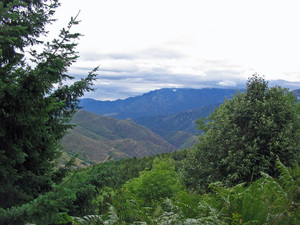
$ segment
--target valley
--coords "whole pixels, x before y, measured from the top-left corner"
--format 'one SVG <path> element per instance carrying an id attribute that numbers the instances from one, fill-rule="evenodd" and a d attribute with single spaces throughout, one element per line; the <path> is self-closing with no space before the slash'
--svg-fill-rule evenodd
<path id="1" fill-rule="evenodd" d="M 92 99 L 82 99 L 81 104 L 82 109 L 75 114 L 71 122 L 75 126 L 62 140 L 62 144 L 64 152 L 63 162 L 65 162 L 73 156 L 78 154 L 78 158 L 76 163 L 78 167 L 83 167 L 110 160 L 125 158 L 149 156 L 162 153 L 170 152 L 191 147 L 198 140 L 197 136 L 201 131 L 197 130 L 196 120 L 203 117 L 207 117 L 227 98 L 236 93 L 234 89 L 212 89 L 164 89 L 152 91 L 141 96 L 133 97 L 124 100 L 108 101 L 99 101 Z M 300 96 L 299 88 L 293 92 L 299 100 Z"/>
<path id="2" fill-rule="evenodd" d="M 112 160 L 124 158 L 148 156 L 188 148 L 197 142 L 197 133 L 199 133 L 196 122 L 197 118 L 206 117 L 227 98 L 236 92 L 236 90 L 230 89 L 176 89 L 164 89 L 152 91 L 141 96 L 133 97 L 124 100 L 108 101 L 97 101 L 93 99 L 82 99 L 80 106 L 83 108 L 75 114 L 71 122 L 75 126 L 62 140 L 62 145 L 65 152 L 64 157 L 64 162 L 73 156 L 78 154 L 78 167 L 84 167 L 108 160 Z"/>

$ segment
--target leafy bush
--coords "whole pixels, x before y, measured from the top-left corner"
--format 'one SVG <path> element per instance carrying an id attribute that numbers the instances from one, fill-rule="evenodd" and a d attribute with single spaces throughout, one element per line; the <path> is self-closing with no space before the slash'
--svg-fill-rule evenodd
<path id="1" fill-rule="evenodd" d="M 153 167 L 150 171 L 144 170 L 146 171 L 141 172 L 139 177 L 131 180 L 124 186 L 130 192 L 134 194 L 139 199 L 146 203 L 148 203 L 161 200 L 161 199 L 173 197 L 180 189 L 181 187 L 178 175 L 175 170 L 174 162 L 170 159 L 162 159 L 156 158 L 153 163 Z"/>

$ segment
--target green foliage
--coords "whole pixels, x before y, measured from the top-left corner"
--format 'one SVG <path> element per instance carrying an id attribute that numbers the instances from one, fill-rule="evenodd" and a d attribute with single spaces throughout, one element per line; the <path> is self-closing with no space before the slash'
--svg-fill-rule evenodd
<path id="1" fill-rule="evenodd" d="M 212 193 L 201 195 L 195 193 L 181 192 L 176 195 L 173 199 L 166 199 L 156 206 L 152 205 L 153 209 L 146 211 L 136 204 L 135 210 L 140 212 L 140 214 L 146 215 L 146 219 L 131 220 L 131 224 L 135 221 L 144 221 L 148 224 L 233 224 L 246 224 L 250 225 L 259 224 L 299 224 L 299 166 L 297 165 L 289 171 L 277 158 L 276 166 L 280 171 L 280 177 L 276 179 L 264 173 L 264 177 L 252 183 L 246 187 L 244 183 L 236 185 L 230 188 L 226 188 L 221 182 L 212 183 L 210 186 Z"/>
<path id="2" fill-rule="evenodd" d="M 180 185 L 170 196 L 159 197 L 155 200 L 144 197 L 141 192 L 137 192 L 141 187 L 145 188 L 139 180 L 144 179 L 145 175 L 155 177 L 151 181 L 161 180 L 160 173 L 173 174 L 178 180 L 178 175 L 174 174 L 175 169 L 174 161 L 167 157 L 155 158 L 152 166 L 153 156 L 140 159 L 127 159 L 100 164 L 86 169 L 80 169 L 71 173 L 49 193 L 42 195 L 31 203 L 5 211 L 0 211 L 0 223 L 4 224 L 8 221 L 12 224 L 33 223 L 37 224 L 68 223 L 71 215 L 73 224 L 217 224 L 284 224 L 299 225 L 299 166 L 288 169 L 277 158 L 276 165 L 280 175 L 278 179 L 263 173 L 263 177 L 247 186 L 243 183 L 227 188 L 220 181 L 210 184 L 211 193 L 201 195 L 195 192 L 190 192 Z M 132 176 L 139 176 L 130 180 L 125 184 L 125 180 L 131 175 L 124 175 L 133 171 Z M 181 159 L 181 154 L 171 152 L 172 157 Z M 168 183 L 169 178 L 167 174 L 167 181 L 161 181 Z M 142 171 L 147 164 L 148 169 Z M 136 170 L 142 172 L 136 174 Z M 136 187 L 133 183 L 140 185 Z M 124 173 L 123 168 L 127 168 Z"/>
<path id="3" fill-rule="evenodd" d="M 275 166 L 276 157 L 279 156 L 282 161 L 285 165 L 290 166 L 295 162 L 299 162 L 300 133 L 300 121 L 299 114 L 300 105 L 296 100 L 294 95 L 287 90 L 280 87 L 275 87 L 269 88 L 266 81 L 256 74 L 247 81 L 247 90 L 242 93 L 238 93 L 231 99 L 226 101 L 210 115 L 207 122 L 206 119 L 198 120 L 199 128 L 204 130 L 205 134 L 200 136 L 195 150 L 191 151 L 190 155 L 185 164 L 185 169 L 183 174 L 183 178 L 187 186 L 198 191 L 203 192 L 207 190 L 207 186 L 212 182 L 221 181 L 230 186 L 236 184 L 243 182 L 248 182 L 260 178 L 260 171 L 264 171 L 272 176 L 276 175 Z"/>
<path id="4" fill-rule="evenodd" d="M 47 33 L 44 26 L 53 22 L 51 18 L 59 4 L 57 0 L 46 1 L 4 0 L 0 4 L 0 122 L 0 207 L 5 209 L 32 201 L 42 193 L 48 192 L 52 187 L 52 174 L 56 159 L 60 156 L 59 142 L 69 127 L 67 123 L 78 107 L 79 99 L 86 91 L 92 91 L 91 85 L 95 79 L 96 69 L 89 73 L 87 77 L 68 85 L 64 83 L 74 78 L 67 74 L 68 68 L 78 57 L 75 47 L 80 34 L 70 32 L 71 27 L 79 22 L 73 17 L 66 29 L 62 29 L 58 39 L 54 39 L 52 43 L 44 43 L 38 38 Z M 44 44 L 44 50 L 40 52 L 29 48 L 36 44 Z M 24 57 L 25 49 L 29 51 L 31 63 Z"/>
<path id="5" fill-rule="evenodd" d="M 89 214 L 94 210 L 92 203 L 96 195 L 95 186 L 90 184 L 89 177 L 92 172 L 92 168 L 91 168 L 69 174 L 63 181 L 56 185 L 53 184 L 52 190 L 43 195 L 39 195 L 35 200 L 24 205 L 11 207 L 10 209 L 0 211 L 0 224 L 20 224 L 20 221 L 41 224 L 51 224 L 56 223 L 59 221 L 63 221 L 68 217 L 66 216 L 76 213 L 77 216 L 81 216 Z"/>
<path id="6" fill-rule="evenodd" d="M 146 157 L 138 159 L 136 158 L 124 159 L 116 161 L 111 161 L 101 164 L 95 165 L 89 168 L 74 170 L 64 179 L 67 180 L 72 179 L 72 185 L 68 187 L 71 188 L 74 196 L 66 208 L 66 212 L 72 216 L 82 216 L 89 215 L 104 214 L 110 211 L 109 204 L 112 204 L 114 198 L 118 195 L 119 191 L 118 191 L 126 181 L 139 176 L 139 172 L 145 169 L 146 167 L 151 168 L 154 157 Z"/>
<path id="7" fill-rule="evenodd" d="M 0 224 L 21 224 L 27 222 L 35 223 L 40 224 L 51 224 L 55 222 L 60 220 L 60 211 L 66 211 L 66 207 L 70 204 L 75 197 L 73 190 L 69 188 L 70 182 L 73 180 L 66 180 L 66 181 L 57 186 L 54 186 L 52 191 L 40 196 L 33 201 L 23 205 L 11 207 L 10 209 L 0 211 Z"/>
<path id="8" fill-rule="evenodd" d="M 279 178 L 275 179 L 268 175 L 269 174 L 262 173 L 263 176 L 268 183 L 272 184 L 273 187 L 276 187 L 276 194 L 273 194 L 273 197 L 278 196 L 276 202 L 278 206 L 275 205 L 271 208 L 275 208 L 272 210 L 276 210 L 276 213 L 272 213 L 273 215 L 271 224 L 296 224 L 300 223 L 300 210 L 299 206 L 300 198 L 300 168 L 298 164 L 296 164 L 291 168 L 289 169 L 283 165 L 278 158 L 276 161 L 276 167 L 280 174 Z"/>
<path id="9" fill-rule="evenodd" d="M 220 203 L 219 208 L 226 217 L 231 221 L 237 220 L 237 217 L 244 224 L 299 224 L 299 211 L 298 207 L 299 199 L 295 196 L 299 195 L 299 185 L 296 184 L 299 182 L 299 173 L 296 177 L 292 177 L 285 166 L 278 160 L 276 161 L 277 167 L 280 171 L 280 178 L 276 179 L 264 173 L 263 174 L 264 178 L 258 180 L 247 187 L 244 187 L 244 184 L 237 185 L 231 188 L 224 188 L 220 182 L 211 184 L 210 186 L 216 194 L 216 196 Z M 294 170 L 299 170 L 299 166 L 295 166 Z"/>
<path id="10" fill-rule="evenodd" d="M 163 159 L 156 158 L 153 163 L 153 167 L 150 171 L 144 170 L 146 171 L 141 172 L 139 177 L 131 180 L 124 186 L 130 192 L 137 196 L 136 197 L 144 202 L 160 201 L 159 200 L 172 197 L 181 189 L 179 178 L 175 170 L 175 167 L 171 159 Z"/>

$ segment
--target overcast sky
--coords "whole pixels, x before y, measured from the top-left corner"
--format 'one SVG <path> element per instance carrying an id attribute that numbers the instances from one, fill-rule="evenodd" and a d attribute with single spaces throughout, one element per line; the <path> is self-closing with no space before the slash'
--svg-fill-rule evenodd
<path id="1" fill-rule="evenodd" d="M 288 86 L 294 85 L 294 89 L 300 88 L 300 0 L 294 0 L 84 0 L 61 0 L 62 6 L 58 8 L 55 16 L 58 20 L 49 29 L 52 35 L 58 32 L 61 27 L 67 24 L 71 16 L 75 16 L 80 11 L 79 18 L 82 22 L 74 29 L 84 35 L 79 42 L 78 50 L 81 54 L 78 62 L 71 67 L 69 72 L 77 77 L 84 76 L 94 67 L 100 66 L 98 79 L 95 85 L 97 89 L 95 93 L 88 94 L 84 96 L 102 100 L 122 99 L 144 93 L 156 89 L 171 87 L 187 88 L 220 87 L 237 88 L 245 84 L 248 77 L 255 73 L 262 75 L 269 81 L 281 79 L 291 82 Z"/>

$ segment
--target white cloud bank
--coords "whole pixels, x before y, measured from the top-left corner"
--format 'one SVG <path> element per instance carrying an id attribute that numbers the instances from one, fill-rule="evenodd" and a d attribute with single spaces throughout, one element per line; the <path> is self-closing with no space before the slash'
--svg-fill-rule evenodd
<path id="1" fill-rule="evenodd" d="M 300 31 L 299 27 L 300 15 L 298 11 L 300 4 L 299 0 L 243 0 L 150 0 L 88 0 L 84 2 L 77 0 L 62 0 L 62 7 L 57 10 L 56 17 L 60 20 L 51 27 L 51 34 L 67 23 L 69 18 L 81 10 L 80 16 L 81 24 L 74 30 L 83 34 L 78 50 L 81 56 L 76 64 L 70 68 L 70 73 L 81 77 L 94 67 L 100 65 L 99 79 L 96 83 L 97 92 L 86 96 L 101 99 L 109 99 L 124 98 L 146 92 L 154 89 L 168 87 L 185 87 L 198 88 L 210 86 L 215 87 L 239 87 L 245 84 L 248 77 L 255 73 L 264 74 L 267 80 L 285 80 L 291 82 L 300 82 Z"/>
<path id="2" fill-rule="evenodd" d="M 226 80 L 227 81 L 222 81 L 218 83 L 220 86 L 229 87 L 236 87 L 237 85 L 238 84 L 234 81 Z"/>

